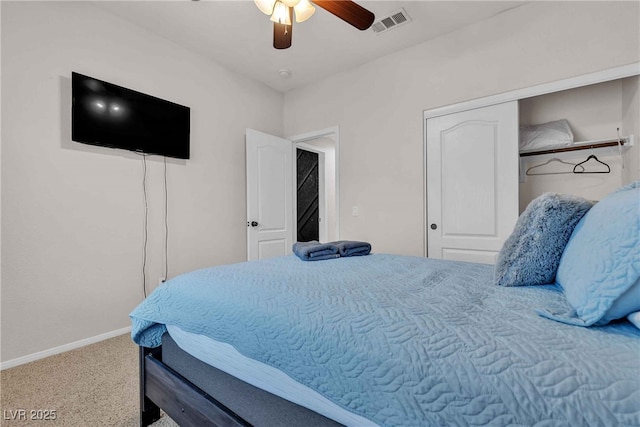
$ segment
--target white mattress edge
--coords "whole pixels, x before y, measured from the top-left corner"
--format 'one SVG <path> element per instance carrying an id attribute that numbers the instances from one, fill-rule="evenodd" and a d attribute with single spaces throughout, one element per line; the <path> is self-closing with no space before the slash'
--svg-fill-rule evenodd
<path id="1" fill-rule="evenodd" d="M 273 367 L 247 357 L 238 352 L 232 345 L 214 340 L 206 336 L 187 332 L 174 325 L 166 325 L 169 333 L 172 338 L 180 348 L 198 359 L 239 379 L 254 386 L 311 410 L 347 426 L 377 426 L 372 421 L 350 412 L 331 401 L 317 392 L 299 383 L 283 372 Z"/>

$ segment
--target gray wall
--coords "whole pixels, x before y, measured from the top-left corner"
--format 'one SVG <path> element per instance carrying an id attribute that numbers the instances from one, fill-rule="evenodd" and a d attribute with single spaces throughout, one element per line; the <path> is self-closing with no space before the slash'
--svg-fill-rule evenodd
<path id="1" fill-rule="evenodd" d="M 205 266 L 246 260 L 244 133 L 247 127 L 282 135 L 283 95 L 261 84 L 234 74 L 210 61 L 105 12 L 85 2 L 2 2 L 2 361 L 6 361 L 131 326 L 128 314 L 142 299 L 143 196 L 142 191 L 142 157 L 125 151 L 88 146 L 70 141 L 70 71 L 76 71 L 191 107 L 191 161 L 168 161 L 169 276 Z M 164 274 L 163 165 L 159 156 L 148 157 L 149 229 L 147 276 L 150 291 Z"/>
<path id="2" fill-rule="evenodd" d="M 443 106 L 633 63 L 640 60 L 639 2 L 532 2 L 476 24 L 304 87 L 287 93 L 285 97 L 285 133 L 291 135 L 338 125 L 340 129 L 340 237 L 346 239 L 364 239 L 372 242 L 375 251 L 423 256 L 425 245 L 423 194 L 423 111 Z M 351 216 L 352 206 L 359 206 L 359 217 Z"/>

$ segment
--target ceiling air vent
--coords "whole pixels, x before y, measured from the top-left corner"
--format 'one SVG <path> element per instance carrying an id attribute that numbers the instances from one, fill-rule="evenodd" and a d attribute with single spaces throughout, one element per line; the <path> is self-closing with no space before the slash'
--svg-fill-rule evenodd
<path id="1" fill-rule="evenodd" d="M 395 11 L 375 22 L 372 26 L 374 32 L 378 34 L 386 31 L 390 29 L 396 28 L 411 21 L 411 19 L 403 8 Z"/>

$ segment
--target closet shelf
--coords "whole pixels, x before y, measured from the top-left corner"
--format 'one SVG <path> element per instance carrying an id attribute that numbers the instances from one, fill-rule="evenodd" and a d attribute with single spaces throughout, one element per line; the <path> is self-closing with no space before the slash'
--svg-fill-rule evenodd
<path id="1" fill-rule="evenodd" d="M 520 151 L 520 157 L 566 152 L 599 148 L 608 147 L 617 147 L 619 143 L 618 139 L 609 138 L 611 139 L 590 140 L 592 141 L 577 142 L 570 146 L 550 146 L 543 149 L 531 150 L 524 150 Z M 629 147 L 633 146 L 633 135 L 620 138 L 620 144 L 625 152 Z"/>

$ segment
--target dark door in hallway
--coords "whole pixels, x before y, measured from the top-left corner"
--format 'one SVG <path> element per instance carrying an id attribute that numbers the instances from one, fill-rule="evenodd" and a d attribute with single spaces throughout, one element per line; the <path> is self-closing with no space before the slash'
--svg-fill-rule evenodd
<path id="1" fill-rule="evenodd" d="M 298 148 L 297 151 L 297 218 L 297 241 L 304 242 L 314 240 L 319 240 L 319 165 L 318 154 Z"/>

